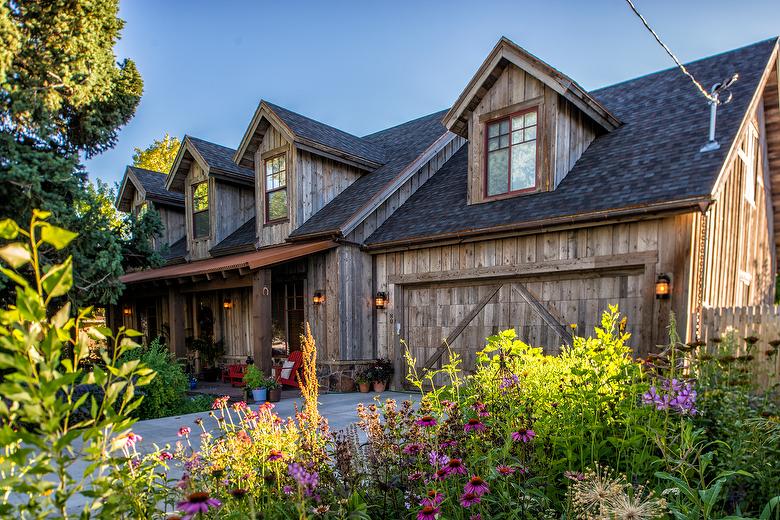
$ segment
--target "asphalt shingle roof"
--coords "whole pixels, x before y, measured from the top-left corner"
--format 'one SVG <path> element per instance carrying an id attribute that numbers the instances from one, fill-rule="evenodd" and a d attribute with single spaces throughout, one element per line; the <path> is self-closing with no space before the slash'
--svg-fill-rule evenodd
<path id="1" fill-rule="evenodd" d="M 233 232 L 216 245 L 210 249 L 212 256 L 218 256 L 236 252 L 239 250 L 254 248 L 256 232 L 256 218 L 253 217 L 243 224 Z"/>
<path id="2" fill-rule="evenodd" d="M 359 178 L 302 225 L 291 233 L 291 237 L 330 232 L 338 233 L 340 226 L 362 207 L 376 193 L 386 184 L 392 180 L 410 163 L 447 131 L 440 121 L 446 111 L 440 111 L 363 137 L 362 140 L 380 149 L 389 160 L 382 167 Z"/>
<path id="3" fill-rule="evenodd" d="M 184 197 L 182 193 L 173 192 L 166 190 L 165 185 L 167 178 L 167 174 L 132 166 L 128 166 L 145 190 L 148 198 L 155 199 L 162 199 L 165 201 L 176 204 L 184 205 Z"/>
<path id="4" fill-rule="evenodd" d="M 220 145 L 198 138 L 191 136 L 186 136 L 198 151 L 211 169 L 216 169 L 231 174 L 248 178 L 254 180 L 254 173 L 252 169 L 237 165 L 233 160 L 234 149 Z"/>
<path id="5" fill-rule="evenodd" d="M 168 253 L 164 257 L 168 264 L 183 262 L 186 256 L 187 252 L 186 245 L 187 247 L 186 239 L 186 235 L 172 244 L 170 243 Z"/>
<path id="6" fill-rule="evenodd" d="M 382 164 L 386 162 L 386 158 L 383 149 L 371 142 L 328 125 L 312 119 L 266 101 L 269 108 L 298 136 L 326 146 L 375 163 Z"/>
<path id="7" fill-rule="evenodd" d="M 704 153 L 699 151 L 708 138 L 709 106 L 704 98 L 678 69 L 669 69 L 593 91 L 593 96 L 624 123 L 621 127 L 594 140 L 555 191 L 538 193 L 474 205 L 467 205 L 467 146 L 462 147 L 447 163 L 367 239 L 366 244 L 377 244 L 459 233 L 593 212 L 646 206 L 650 204 L 709 196 L 723 163 L 766 67 L 777 38 L 692 62 L 687 67 L 703 85 L 708 86 L 739 72 L 739 79 L 732 88 L 733 101 L 718 108 L 716 137 L 722 146 L 718 150 Z"/>

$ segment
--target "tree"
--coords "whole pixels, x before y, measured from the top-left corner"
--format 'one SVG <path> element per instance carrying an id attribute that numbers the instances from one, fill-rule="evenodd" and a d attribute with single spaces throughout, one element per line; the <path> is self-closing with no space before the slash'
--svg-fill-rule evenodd
<path id="1" fill-rule="evenodd" d="M 50 262 L 60 261 L 72 254 L 75 271 L 80 274 L 70 295 L 79 306 L 88 303 L 106 304 L 115 302 L 123 286 L 118 280 L 122 272 L 122 242 L 106 206 L 111 189 L 88 183 L 81 157 L 89 158 L 115 145 L 119 128 L 132 119 L 144 88 L 141 77 L 132 60 L 117 61 L 113 49 L 124 23 L 118 16 L 118 0 L 0 0 L 0 179 L 0 219 L 8 217 L 19 223 L 29 222 L 34 207 L 51 212 L 51 224 L 79 231 L 79 235 L 65 250 L 54 252 Z M 0 298 L 9 294 L 0 287 Z M 0 285 L 7 285 L 7 280 L 0 280 Z"/>
<path id="2" fill-rule="evenodd" d="M 164 137 L 160 140 L 156 140 L 145 149 L 134 148 L 135 152 L 133 156 L 133 165 L 142 168 L 167 174 L 171 168 L 178 152 L 181 142 L 176 136 L 172 137 L 166 132 Z"/>

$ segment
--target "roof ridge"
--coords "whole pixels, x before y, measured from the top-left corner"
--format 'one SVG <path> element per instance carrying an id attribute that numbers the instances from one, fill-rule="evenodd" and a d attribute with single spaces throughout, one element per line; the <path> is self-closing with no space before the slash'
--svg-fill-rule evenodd
<path id="1" fill-rule="evenodd" d="M 780 36 L 774 36 L 769 38 L 748 44 L 739 47 L 718 52 L 714 54 L 683 63 L 686 67 L 697 64 L 701 62 L 716 58 L 753 47 L 762 45 L 772 41 L 776 42 L 780 40 Z M 677 65 L 643 74 L 614 83 L 593 89 L 587 91 L 592 94 L 625 84 L 650 77 L 655 75 L 669 72 L 678 69 Z"/>
<path id="2" fill-rule="evenodd" d="M 450 109 L 446 108 L 441 110 L 435 111 L 395 125 L 382 129 L 376 131 L 362 136 L 361 139 L 365 139 L 371 137 L 373 137 L 379 134 L 404 126 L 418 121 L 429 118 L 435 115 L 443 113 L 445 114 Z"/>
<path id="3" fill-rule="evenodd" d="M 190 138 L 191 140 L 195 140 L 212 145 L 227 149 L 232 151 L 235 152 L 235 149 L 232 148 L 228 146 L 224 145 L 198 137 L 189 134 L 185 134 L 185 138 Z"/>
<path id="4" fill-rule="evenodd" d="M 313 118 L 292 110 L 280 105 L 271 102 L 266 100 L 262 100 L 273 109 L 280 109 L 290 113 L 296 116 L 301 117 L 318 124 L 326 126 L 343 133 L 362 140 L 362 137 L 325 122 Z"/>
<path id="5" fill-rule="evenodd" d="M 146 173 L 157 174 L 165 176 L 169 175 L 167 173 L 154 170 L 151 170 L 147 168 L 143 168 L 138 166 L 132 165 L 127 165 L 127 167 L 132 169 L 133 170 L 137 170 L 142 173 Z"/>

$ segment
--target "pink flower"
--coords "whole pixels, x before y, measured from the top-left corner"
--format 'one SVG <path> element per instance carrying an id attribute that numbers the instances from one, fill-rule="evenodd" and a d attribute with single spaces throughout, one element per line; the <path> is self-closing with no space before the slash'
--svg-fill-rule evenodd
<path id="1" fill-rule="evenodd" d="M 220 409 L 226 406 L 230 398 L 229 396 L 223 396 L 215 399 L 212 405 L 212 409 Z"/>
<path id="2" fill-rule="evenodd" d="M 267 460 L 271 462 L 279 460 L 283 458 L 283 454 L 282 451 L 278 450 L 272 449 L 269 453 Z"/>
<path id="3" fill-rule="evenodd" d="M 573 481 L 578 482 L 584 480 L 584 474 L 580 472 L 569 471 L 565 471 L 564 474 L 565 477 Z"/>
<path id="4" fill-rule="evenodd" d="M 480 402 L 475 402 L 472 406 L 472 407 L 477 413 L 479 417 L 487 417 L 491 414 L 487 411 L 485 403 Z"/>
<path id="5" fill-rule="evenodd" d="M 179 428 L 178 432 L 178 436 L 181 437 L 186 437 L 190 435 L 191 430 L 188 426 L 183 426 Z"/>
<path id="6" fill-rule="evenodd" d="M 410 443 L 403 448 L 402 452 L 407 455 L 416 455 L 420 453 L 423 449 L 423 445 L 419 443 Z"/>
<path id="7" fill-rule="evenodd" d="M 500 465 L 496 467 L 497 472 L 501 475 L 506 476 L 511 475 L 515 473 L 516 469 L 510 466 L 502 465 Z"/>
<path id="8" fill-rule="evenodd" d="M 464 426 L 464 432 L 484 432 L 487 428 L 483 423 L 477 419 L 471 418 Z"/>
<path id="9" fill-rule="evenodd" d="M 481 500 L 480 496 L 474 493 L 466 492 L 461 496 L 459 501 L 462 507 L 467 508 L 471 506 L 480 502 Z"/>
<path id="10" fill-rule="evenodd" d="M 427 415 L 422 417 L 416 421 L 416 424 L 423 427 L 431 427 L 436 425 L 437 423 L 436 419 L 429 415 Z"/>
<path id="11" fill-rule="evenodd" d="M 487 484 L 481 477 L 474 475 L 473 474 L 469 481 L 465 484 L 464 489 L 464 493 L 472 493 L 478 496 L 481 496 L 489 492 L 489 488 Z"/>
<path id="12" fill-rule="evenodd" d="M 408 475 L 408 480 L 411 481 L 415 481 L 419 480 L 423 478 L 423 473 L 419 471 L 414 471 Z"/>
<path id="13" fill-rule="evenodd" d="M 436 506 L 426 505 L 420 509 L 417 515 L 417 520 L 435 520 L 440 512 L 440 508 Z"/>
<path id="14" fill-rule="evenodd" d="M 533 429 L 521 429 L 517 431 L 512 433 L 511 436 L 513 441 L 518 442 L 523 441 L 521 442 L 527 443 L 531 441 L 536 435 Z"/>
<path id="15" fill-rule="evenodd" d="M 444 480 L 450 475 L 449 471 L 445 468 L 440 468 L 436 470 L 436 471 L 432 476 L 433 481 L 434 480 Z"/>
<path id="16" fill-rule="evenodd" d="M 429 490 L 426 497 L 421 501 L 421 506 L 427 506 L 425 505 L 436 507 L 444 501 L 444 495 L 436 490 Z"/>
<path id="17" fill-rule="evenodd" d="M 241 401 L 234 403 L 232 406 L 235 411 L 239 411 L 247 409 L 247 405 L 245 401 Z"/>
<path id="18" fill-rule="evenodd" d="M 160 460 L 163 461 L 169 460 L 173 459 L 173 455 L 169 452 L 167 451 L 161 451 L 159 455 Z"/>
<path id="19" fill-rule="evenodd" d="M 465 475 L 467 472 L 465 467 L 460 459 L 456 458 L 451 458 L 445 467 L 446 471 L 451 474 Z"/>
<path id="20" fill-rule="evenodd" d="M 136 443 L 142 441 L 143 437 L 132 432 L 128 432 L 126 436 L 125 437 L 125 447 L 135 447 Z"/>
<path id="21" fill-rule="evenodd" d="M 185 501 L 183 501 L 177 504 L 177 508 L 181 510 L 190 518 L 191 518 L 200 513 L 200 514 L 207 513 L 210 508 L 218 508 L 222 505 L 220 501 L 210 497 L 209 493 L 205 492 L 196 492 L 187 496 Z"/>
<path id="22" fill-rule="evenodd" d="M 469 517 L 469 520 L 482 520 L 482 515 L 479 513 L 475 514 L 474 514 Z"/>

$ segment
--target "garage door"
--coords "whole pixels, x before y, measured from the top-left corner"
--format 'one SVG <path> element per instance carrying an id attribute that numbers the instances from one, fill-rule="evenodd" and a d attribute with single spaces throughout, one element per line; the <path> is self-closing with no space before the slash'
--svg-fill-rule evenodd
<path id="1" fill-rule="evenodd" d="M 468 283 L 462 282 L 421 286 L 405 286 L 404 291 L 404 308 L 405 338 L 420 367 L 435 358 L 444 339 L 454 337 L 448 345 L 463 358 L 463 369 L 472 370 L 475 364 L 475 354 L 484 347 L 486 337 L 508 328 L 515 328 L 518 335 L 526 343 L 544 348 L 546 353 L 557 353 L 563 343 L 570 341 L 571 325 L 576 323 L 578 334 L 593 335 L 593 328 L 599 324 L 601 313 L 611 304 L 618 304 L 621 312 L 628 317 L 627 331 L 638 341 L 639 318 L 642 314 L 640 291 L 642 277 L 640 273 L 599 274 L 565 278 Z M 441 360 L 437 360 L 434 366 L 441 366 Z"/>

